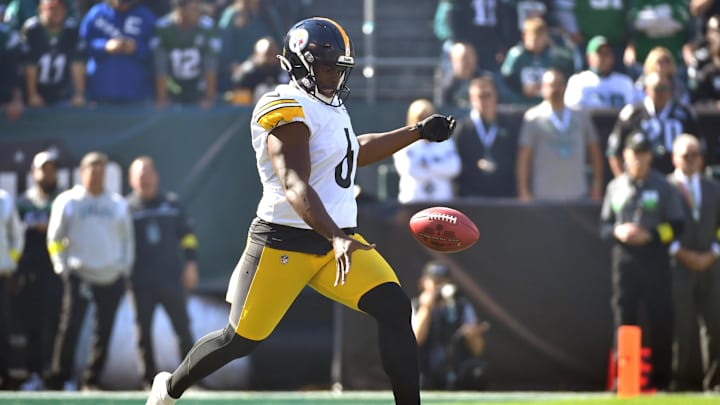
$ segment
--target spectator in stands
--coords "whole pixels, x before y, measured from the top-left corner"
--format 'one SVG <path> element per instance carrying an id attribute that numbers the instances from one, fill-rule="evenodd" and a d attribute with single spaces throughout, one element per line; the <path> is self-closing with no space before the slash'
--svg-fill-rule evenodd
<path id="1" fill-rule="evenodd" d="M 419 350 L 421 381 L 421 388 L 431 390 L 483 390 L 487 383 L 487 364 L 483 357 L 486 344 L 484 336 L 490 325 L 479 321 L 472 304 L 451 281 L 450 270 L 445 264 L 433 261 L 426 264 L 419 282 L 420 295 L 412 300 L 413 307 L 412 324 Z"/>
<path id="2" fill-rule="evenodd" d="M 569 108 L 564 102 L 565 80 L 562 72 L 551 68 L 542 75 L 542 88 L 543 102 L 527 111 L 524 116 L 520 134 L 517 161 L 517 173 L 518 197 L 523 201 L 529 201 L 533 199 L 552 200 L 575 200 L 585 198 L 589 195 L 593 200 L 600 200 L 602 193 L 603 166 L 597 133 L 589 114 L 583 111 Z M 592 179 L 588 188 L 585 166 L 589 157 Z"/>
<path id="3" fill-rule="evenodd" d="M 661 47 L 656 47 L 650 51 L 645 61 L 642 73 L 635 83 L 636 93 L 636 102 L 645 98 L 644 85 L 644 80 L 645 76 L 653 72 L 657 72 L 662 75 L 669 77 L 673 88 L 673 98 L 684 104 L 690 104 L 690 96 L 686 82 L 686 71 L 681 72 L 668 49 Z"/>
<path id="4" fill-rule="evenodd" d="M 720 16 L 712 16 L 707 24 L 706 36 L 707 40 L 707 62 L 701 67 L 690 75 L 689 86 L 691 90 L 691 98 L 694 104 L 698 103 L 714 105 L 720 108 Z"/>
<path id="5" fill-rule="evenodd" d="M 0 389 L 7 389 L 9 385 L 9 357 L 10 353 L 9 342 L 9 315 L 10 311 L 9 302 L 10 279 L 15 271 L 23 249 L 24 239 L 24 229 L 17 213 L 15 202 L 12 196 L 4 190 L 0 189 Z"/>
<path id="6" fill-rule="evenodd" d="M 38 7 L 41 0 L 12 0 L 7 3 L 7 7 L 3 15 L 3 21 L 7 24 L 14 30 L 19 31 L 27 20 L 37 15 Z"/>
<path id="7" fill-rule="evenodd" d="M 7 25 L 0 23 L 0 105 L 3 109 L 8 120 L 12 121 L 18 118 L 22 115 L 24 107 L 22 100 L 22 93 L 20 87 L 20 80 L 18 70 L 20 43 L 19 35 Z"/>
<path id="8" fill-rule="evenodd" d="M 720 2 L 713 0 L 690 0 L 689 5 L 690 15 L 695 18 L 695 32 L 691 40 L 699 39 L 704 37 L 706 33 L 708 21 L 714 16 L 720 14 Z"/>
<path id="9" fill-rule="evenodd" d="M 285 30 L 284 26 L 278 30 L 276 17 L 272 10 L 261 4 L 259 0 L 237 0 L 223 12 L 218 25 L 221 32 L 222 47 L 220 57 L 220 70 L 219 74 L 220 88 L 223 92 L 231 87 L 232 73 L 246 60 L 252 55 L 254 45 L 259 39 L 266 37 L 279 38 L 278 32 Z"/>
<path id="10" fill-rule="evenodd" d="M 253 54 L 249 59 L 237 67 L 232 77 L 232 89 L 225 97 L 234 104 L 243 104 L 248 105 L 257 101 L 261 95 L 273 89 L 278 84 L 288 82 L 289 79 L 280 64 L 280 60 L 276 57 L 280 52 L 280 45 L 272 37 L 264 37 L 256 42 Z"/>
<path id="11" fill-rule="evenodd" d="M 635 89 L 632 81 L 627 75 L 613 71 L 614 61 L 614 54 L 609 42 L 605 37 L 595 36 L 588 43 L 586 52 L 589 69 L 571 76 L 568 82 L 565 94 L 565 102 L 569 107 L 594 109 L 599 108 L 620 108 L 635 101 Z"/>
<path id="12" fill-rule="evenodd" d="M 185 356 L 193 345 L 194 341 L 190 331 L 186 292 L 195 288 L 198 281 L 198 268 L 196 259 L 197 239 L 183 208 L 175 194 L 159 191 L 159 178 L 152 159 L 146 156 L 140 156 L 133 161 L 129 169 L 129 183 L 133 191 L 127 198 L 128 204 L 133 217 L 135 236 L 136 257 L 131 278 L 132 284 L 143 383 L 148 390 L 157 371 L 152 341 L 153 315 L 157 306 L 162 305 L 170 320 L 177 335 L 181 358 Z M 181 265 L 180 256 L 181 250 L 185 261 Z"/>
<path id="13" fill-rule="evenodd" d="M 682 51 L 684 45 L 689 41 L 688 30 L 690 21 L 687 0 L 637 0 L 631 2 L 628 11 L 628 19 L 631 26 L 631 34 L 632 40 L 625 54 L 625 64 L 635 71 L 639 71 L 644 64 L 651 50 L 657 47 L 663 47 L 668 49 L 676 64 L 683 64 Z"/>
<path id="14" fill-rule="evenodd" d="M 525 21 L 531 18 L 541 18 L 552 26 L 554 22 L 556 0 L 538 0 L 518 1 L 513 0 L 509 1 L 500 1 L 495 3 L 495 7 L 500 10 L 496 13 L 498 20 L 498 26 L 501 32 L 502 41 L 505 52 L 522 40 L 522 33 L 524 30 Z"/>
<path id="15" fill-rule="evenodd" d="M 501 68 L 501 74 L 506 84 L 519 98 L 523 104 L 533 104 L 542 101 L 541 94 L 541 85 L 543 73 L 548 69 L 552 68 L 560 70 L 566 78 L 574 73 L 574 64 L 571 51 L 561 46 L 551 43 L 547 25 L 541 17 L 534 17 L 524 21 L 522 42 L 510 49 Z"/>
<path id="16" fill-rule="evenodd" d="M 517 150 L 517 130 L 519 126 L 498 113 L 498 91 L 492 76 L 484 75 L 471 81 L 469 88 L 469 99 L 472 106 L 469 116 L 459 121 L 454 138 L 461 161 L 461 172 L 455 180 L 458 196 L 516 197 L 516 183 L 515 166 Z"/>
<path id="17" fill-rule="evenodd" d="M 720 391 L 720 282 L 720 268 L 717 261 L 720 251 L 717 235 L 720 228 L 720 186 L 715 182 L 702 176 L 703 163 L 700 143 L 696 137 L 688 134 L 682 134 L 675 139 L 673 147 L 673 163 L 676 169 L 667 179 L 680 193 L 685 218 L 683 234 L 670 244 L 672 270 L 674 317 L 674 334 L 673 389 L 677 391 L 706 390 Z M 701 322 L 704 327 L 707 339 L 701 339 L 705 344 L 704 350 L 699 350 Z M 699 353 L 707 354 L 707 366 L 703 371 Z"/>
<path id="18" fill-rule="evenodd" d="M 157 39 L 154 48 L 156 84 L 156 102 L 159 107 L 166 107 L 169 102 L 185 104 L 197 104 L 203 108 L 208 108 L 216 102 L 218 59 L 221 45 L 211 18 L 200 15 L 200 0 L 172 0 L 173 12 L 158 22 L 156 30 Z"/>
<path id="19" fill-rule="evenodd" d="M 447 57 L 448 51 L 453 44 L 460 42 L 471 44 L 476 52 L 478 69 L 494 72 L 498 71 L 498 61 L 506 49 L 502 48 L 501 33 L 498 25 L 499 19 L 498 13 L 505 9 L 497 6 L 496 0 L 445 0 L 438 3 L 435 15 L 435 31 L 443 42 L 443 58 Z"/>
<path id="20" fill-rule="evenodd" d="M 26 367 L 31 376 L 20 388 L 27 390 L 38 390 L 44 388 L 43 378 L 47 377 L 50 370 L 54 339 L 58 329 L 59 317 L 62 298 L 62 281 L 54 271 L 47 249 L 47 233 L 51 206 L 60 191 L 57 183 L 58 155 L 53 149 L 36 154 L 32 162 L 31 172 L 33 183 L 18 200 L 18 210 L 25 227 L 25 248 L 18 266 L 18 307 L 14 309 L 22 323 L 21 327 L 27 340 L 27 350 Z"/>
<path id="21" fill-rule="evenodd" d="M 653 146 L 653 167 L 666 175 L 674 170 L 671 162 L 672 144 L 675 138 L 683 132 L 693 134 L 702 139 L 698 122 L 694 112 L 690 107 L 673 99 L 673 89 L 671 77 L 656 72 L 652 72 L 644 77 L 645 97 L 641 102 L 625 106 L 620 112 L 612 132 L 609 136 L 606 153 L 610 168 L 614 176 L 618 176 L 623 173 L 622 147 L 628 134 L 638 131 L 644 132 L 649 138 Z"/>
<path id="22" fill-rule="evenodd" d="M 443 142 L 439 143 L 420 140 L 396 152 L 393 156 L 394 164 L 399 176 L 399 189 L 398 200 L 402 203 L 429 202 L 446 202 L 451 200 L 454 196 L 452 180 L 460 172 L 461 164 L 454 142 Z M 407 126 L 413 126 L 435 113 L 435 108 L 429 100 L 419 99 L 411 103 L 407 112 Z"/>
<path id="23" fill-rule="evenodd" d="M 150 40 L 154 34 L 156 19 L 148 9 L 132 0 L 110 0 L 93 6 L 82 21 L 80 35 L 87 45 L 88 56 L 87 67 L 87 75 L 88 79 L 87 96 L 89 100 L 104 103 L 123 103 L 142 102 L 148 100 L 152 93 L 151 74 L 151 59 Z"/>
<path id="24" fill-rule="evenodd" d="M 683 57 L 687 66 L 688 86 L 692 92 L 697 84 L 697 74 L 711 59 L 710 40 L 709 36 L 714 35 L 712 32 L 708 32 L 710 24 L 718 27 L 720 15 L 709 18 L 703 30 L 703 35 L 696 38 L 684 46 Z M 713 22 L 714 19 L 718 20 Z"/>
<path id="25" fill-rule="evenodd" d="M 67 18 L 67 0 L 41 0 L 37 17 L 32 17 L 25 22 L 22 31 L 22 49 L 27 102 L 30 107 L 40 107 L 66 101 L 70 101 L 73 106 L 81 106 L 85 104 L 85 65 L 84 42 L 79 39 L 78 27 L 74 19 Z"/>
<path id="26" fill-rule="evenodd" d="M 449 58 L 451 70 L 449 76 L 443 79 L 442 88 L 442 96 L 443 104 L 461 108 L 469 108 L 469 103 L 467 96 L 467 91 L 470 80 L 475 77 L 478 71 L 477 62 L 477 54 L 473 45 L 469 43 L 457 42 L 452 45 L 449 52 Z"/>
<path id="27" fill-rule="evenodd" d="M 652 369 L 649 380 L 649 387 L 667 391 L 670 381 L 671 373 L 673 313 L 672 308 L 671 277 L 668 244 L 681 235 L 684 219 L 679 195 L 660 173 L 651 170 L 653 144 L 643 132 L 632 132 L 624 142 L 625 171 L 609 183 L 601 211 L 601 237 L 613 241 L 612 254 L 612 307 L 615 333 L 621 325 L 640 325 L 639 312 L 642 305 L 646 310 L 649 329 L 644 335 L 651 336 L 649 345 L 652 351 L 650 362 Z"/>
<path id="28" fill-rule="evenodd" d="M 619 72 L 624 72 L 623 55 L 627 45 L 627 35 L 626 18 L 628 5 L 628 1 L 609 1 L 578 0 L 574 1 L 561 1 L 558 6 L 557 17 L 564 30 L 569 34 L 581 54 L 587 47 L 590 39 L 600 36 L 606 38 L 614 56 L 612 70 Z"/>
<path id="29" fill-rule="evenodd" d="M 126 288 L 134 259 L 134 239 L 132 219 L 126 202 L 120 195 L 106 191 L 104 185 L 107 156 L 99 152 L 90 152 L 83 157 L 80 163 L 80 184 L 58 195 L 52 207 L 47 235 L 48 248 L 55 272 L 62 277 L 64 287 L 59 329 L 55 340 L 51 374 L 46 386 L 51 389 L 69 388 L 68 382 L 73 374 L 78 340 L 89 304 L 95 302 L 91 352 L 81 383 L 83 389 L 95 390 L 100 388 L 100 376 L 106 360 L 117 308 Z"/>

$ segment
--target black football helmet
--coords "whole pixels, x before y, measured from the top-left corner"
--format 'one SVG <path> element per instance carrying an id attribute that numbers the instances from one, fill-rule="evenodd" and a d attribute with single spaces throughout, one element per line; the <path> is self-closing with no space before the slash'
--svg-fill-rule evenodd
<path id="1" fill-rule="evenodd" d="M 329 105 L 340 106 L 348 96 L 350 91 L 346 85 L 350 73 L 355 64 L 353 47 L 349 37 L 344 29 L 336 22 L 328 18 L 314 17 L 297 22 L 288 32 L 284 40 L 282 55 L 278 55 L 283 69 L 287 71 L 293 82 L 309 94 Z M 318 64 L 328 64 L 343 69 L 341 78 L 331 98 L 320 93 L 317 86 L 317 81 L 314 69 Z"/>

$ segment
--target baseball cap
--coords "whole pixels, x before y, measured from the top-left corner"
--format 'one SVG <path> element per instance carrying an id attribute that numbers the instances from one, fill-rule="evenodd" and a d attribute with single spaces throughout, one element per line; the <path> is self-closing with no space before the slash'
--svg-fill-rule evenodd
<path id="1" fill-rule="evenodd" d="M 440 278 L 449 277 L 450 273 L 449 268 L 445 265 L 441 263 L 432 261 L 428 263 L 424 266 L 423 273 L 426 276 L 433 278 Z"/>
<path id="2" fill-rule="evenodd" d="M 648 151 L 652 150 L 652 144 L 646 134 L 637 130 L 636 132 L 630 133 L 626 140 L 624 147 L 628 149 L 632 150 L 636 152 Z"/>
<path id="3" fill-rule="evenodd" d="M 82 158 L 80 163 L 80 167 L 85 167 L 95 163 L 100 163 L 105 164 L 108 162 L 108 158 L 106 154 L 97 151 L 93 151 L 88 153 Z"/>
<path id="4" fill-rule="evenodd" d="M 586 50 L 586 54 L 589 54 L 596 53 L 600 47 L 607 45 L 609 45 L 609 43 L 606 37 L 602 36 L 595 36 L 588 42 Z"/>
<path id="5" fill-rule="evenodd" d="M 57 163 L 58 159 L 57 153 L 52 150 L 45 150 L 47 151 L 42 151 L 36 154 L 33 159 L 32 164 L 32 168 L 41 168 L 45 164 L 50 162 Z"/>

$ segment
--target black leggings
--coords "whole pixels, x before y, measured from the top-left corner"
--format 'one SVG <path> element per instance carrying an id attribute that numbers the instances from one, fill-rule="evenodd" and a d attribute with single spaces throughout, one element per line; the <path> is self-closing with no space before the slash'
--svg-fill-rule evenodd
<path id="1" fill-rule="evenodd" d="M 374 288 L 362 296 L 359 302 L 359 308 L 376 319 L 378 326 L 378 335 L 382 365 L 391 381 L 396 404 L 409 405 L 416 405 L 420 403 L 419 390 L 419 377 L 417 345 L 410 323 L 411 309 L 409 298 L 396 283 L 387 283 Z M 187 388 L 234 359 L 249 355 L 261 342 L 250 340 L 236 334 L 233 326 L 227 325 L 225 329 L 208 334 L 197 342 L 168 381 L 168 393 L 175 398 L 179 398 Z"/>

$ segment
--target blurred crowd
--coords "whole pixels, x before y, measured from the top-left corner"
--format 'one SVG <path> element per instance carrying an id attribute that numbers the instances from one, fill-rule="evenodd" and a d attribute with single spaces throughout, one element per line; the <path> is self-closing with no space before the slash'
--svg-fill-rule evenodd
<path id="1" fill-rule="evenodd" d="M 673 141 L 684 132 L 700 138 L 706 165 L 717 164 L 716 152 L 709 150 L 717 135 L 702 133 L 695 110 L 698 106 L 715 110 L 720 104 L 720 2 L 661 0 L 657 1 L 587 0 L 473 1 L 439 0 L 434 19 L 434 33 L 441 42 L 438 81 L 441 97 L 414 100 L 408 110 L 408 124 L 415 123 L 436 109 L 457 108 L 470 113 L 459 119 L 453 147 L 419 143 L 395 155 L 395 166 L 400 177 L 399 201 L 442 201 L 457 196 L 503 197 L 523 200 L 601 200 L 606 181 L 605 167 L 609 167 L 612 177 L 623 173 L 622 145 L 629 133 L 640 130 L 650 138 L 654 153 L 653 167 L 666 174 L 674 170 L 671 160 Z M 599 133 L 592 116 L 595 112 L 618 113 L 611 134 Z M 522 120 L 512 120 L 497 111 L 499 106 L 517 105 L 526 111 Z"/>
<path id="2" fill-rule="evenodd" d="M 715 103 L 717 96 L 713 80 L 716 76 L 718 21 L 712 17 L 720 12 L 720 4 L 712 0 L 687 1 L 683 0 L 637 1 L 609 0 L 583 0 L 479 1 L 445 0 L 439 2 L 434 21 L 435 34 L 442 42 L 442 99 L 438 103 L 469 107 L 467 88 L 468 81 L 483 71 L 497 76 L 500 104 L 533 105 L 541 100 L 541 82 L 543 72 L 550 68 L 558 69 L 568 81 L 567 103 L 571 105 L 586 108 L 617 108 L 644 99 L 642 77 L 653 71 L 671 75 L 677 98 L 686 103 Z"/>
<path id="3" fill-rule="evenodd" d="M 82 106 L 90 104 L 141 104 L 153 103 L 160 108 L 173 104 L 194 104 L 206 109 L 219 102 L 250 104 L 254 98 L 286 79 L 275 56 L 289 22 L 295 20 L 300 6 L 299 2 L 246 0 L 156 0 L 150 1 L 128 0 L 2 0 L 0 4 L 0 14 L 4 22 L 0 24 L 0 102 L 9 118 L 16 118 L 27 108 L 60 105 Z"/>

